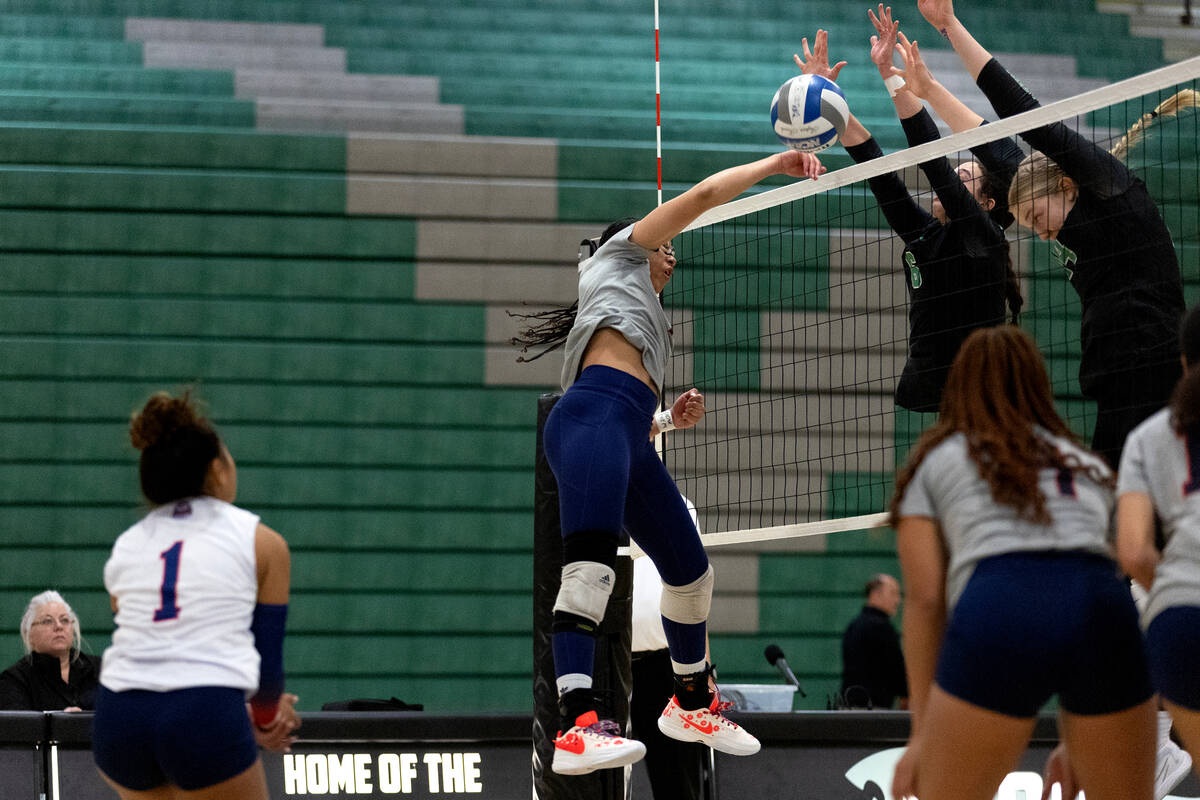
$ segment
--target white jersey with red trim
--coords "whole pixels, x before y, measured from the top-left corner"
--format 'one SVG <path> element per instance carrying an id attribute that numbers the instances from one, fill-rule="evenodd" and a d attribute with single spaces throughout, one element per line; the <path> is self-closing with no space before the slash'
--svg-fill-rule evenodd
<path id="1" fill-rule="evenodd" d="M 104 652 L 100 683 L 111 691 L 136 689 L 163 691 L 202 686 L 233 687 L 252 693 L 259 685 L 259 658 L 250 628 L 258 593 L 255 542 L 259 516 L 220 500 L 206 496 L 177 501 L 154 510 L 118 537 L 104 571 L 105 588 L 118 603 L 112 645 Z"/>

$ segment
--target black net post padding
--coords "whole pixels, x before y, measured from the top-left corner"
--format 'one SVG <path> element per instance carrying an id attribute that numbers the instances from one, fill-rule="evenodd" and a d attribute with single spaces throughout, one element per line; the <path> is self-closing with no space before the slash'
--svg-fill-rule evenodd
<path id="1" fill-rule="evenodd" d="M 580 776 L 563 776 L 552 772 L 553 742 L 559 727 L 558 703 L 551 640 L 553 607 L 558 593 L 562 564 L 562 542 L 556 481 L 545 459 L 543 447 L 543 434 L 546 418 L 561 395 L 556 392 L 539 396 L 536 447 L 534 518 L 533 599 L 534 716 L 533 723 L 533 793 L 536 800 L 623 800 L 626 790 L 625 769 L 607 769 Z M 597 637 L 593 687 L 605 693 L 614 718 L 628 731 L 631 684 L 631 624 L 632 564 L 629 558 L 619 558 L 616 567 L 616 582 Z"/>

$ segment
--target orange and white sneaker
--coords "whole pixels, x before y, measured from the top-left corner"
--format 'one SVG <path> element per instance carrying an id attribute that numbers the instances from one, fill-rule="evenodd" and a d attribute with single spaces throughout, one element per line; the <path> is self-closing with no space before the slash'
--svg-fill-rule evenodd
<path id="1" fill-rule="evenodd" d="M 560 732 L 554 743 L 555 747 L 552 763 L 553 772 L 566 775 L 583 775 L 597 770 L 624 766 L 638 761 L 645 755 L 646 749 L 642 742 L 621 737 L 619 727 L 615 721 L 599 719 L 596 711 L 590 711 L 576 718 L 574 726 L 564 733 Z"/>
<path id="2" fill-rule="evenodd" d="M 755 737 L 720 713 L 732 704 L 720 702 L 719 696 L 714 693 L 712 704 L 708 707 L 695 710 L 682 709 L 673 695 L 658 721 L 658 727 L 663 734 L 677 740 L 688 742 L 699 742 L 719 751 L 740 756 L 751 755 L 758 752 L 761 746 Z"/>

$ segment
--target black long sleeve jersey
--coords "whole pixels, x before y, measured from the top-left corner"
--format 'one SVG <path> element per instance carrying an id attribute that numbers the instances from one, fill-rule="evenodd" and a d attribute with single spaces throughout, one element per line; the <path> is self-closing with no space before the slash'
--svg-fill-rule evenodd
<path id="1" fill-rule="evenodd" d="M 893 172 L 870 179 L 868 183 L 889 225 L 905 243 L 903 255 L 905 278 L 910 296 L 908 357 L 895 391 L 895 404 L 914 411 L 937 411 L 949 368 L 963 340 L 975 329 L 1000 324 L 1005 320 L 1008 250 L 1003 231 L 979 205 L 947 158 L 941 158 L 920 164 L 949 217 L 944 225 L 913 199 L 899 175 Z M 930 115 L 923 109 L 917 114 L 901 121 L 911 146 L 940 138 Z M 1011 150 L 998 145 L 975 153 L 986 168 L 1009 171 L 1020 159 L 1020 150 L 1010 141 Z M 845 148 L 858 163 L 882 156 L 882 151 L 873 138 L 861 144 Z"/>
<path id="2" fill-rule="evenodd" d="M 1064 125 L 1057 122 L 1020 135 L 1054 162 L 1078 185 L 1078 197 L 1052 245 L 1052 256 L 1064 269 L 1081 302 L 1082 320 L 1080 339 L 1082 355 L 1079 371 L 1080 389 L 1085 396 L 1100 400 L 1115 396 L 1128 397 L 1138 391 L 1159 391 L 1163 381 L 1142 381 L 1138 375 L 1179 369 L 1178 323 L 1185 309 L 1178 259 L 1168 230 L 1145 184 L 1111 153 Z M 993 58 L 984 68 L 976 81 L 1000 117 L 1008 117 L 1036 107 L 1040 104 Z M 1168 398 L 1146 398 L 1166 402 Z"/>

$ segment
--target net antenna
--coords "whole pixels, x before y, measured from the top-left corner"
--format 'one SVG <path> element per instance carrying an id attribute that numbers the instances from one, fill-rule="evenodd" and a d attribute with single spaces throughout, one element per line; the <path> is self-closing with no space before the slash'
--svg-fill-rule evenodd
<path id="1" fill-rule="evenodd" d="M 662 181 L 662 134 L 661 109 L 660 54 L 660 29 L 659 0 L 654 0 L 654 34 L 656 122 L 656 142 L 657 206 L 661 206 L 663 202 Z M 667 435 L 665 432 L 656 437 L 655 448 L 661 459 L 664 454 L 667 441 Z M 672 400 L 664 394 L 660 398 L 659 411 L 671 408 Z M 658 299 L 662 300 L 661 292 Z"/>
<path id="2" fill-rule="evenodd" d="M 654 0 L 655 71 L 656 121 L 656 153 L 657 175 L 657 205 L 661 205 L 663 201 L 662 196 L 662 158 L 661 145 L 662 141 L 660 63 L 660 34 L 659 11 L 659 0 Z"/>
<path id="3" fill-rule="evenodd" d="M 1199 56 L 974 129 L 826 174 L 816 181 L 801 181 L 730 202 L 701 215 L 676 241 L 688 268 L 677 273 L 664 295 L 676 338 L 667 384 L 703 387 L 709 409 L 701 426 L 673 434 L 663 455 L 680 487 L 700 510 L 705 546 L 734 545 L 865 530 L 884 525 L 893 476 L 914 440 L 935 417 L 898 408 L 893 393 L 909 348 L 909 304 L 900 239 L 892 234 L 866 181 L 916 165 L 1061 120 L 1105 147 L 1176 88 L 1200 80 Z M 1036 337 L 1046 359 L 1061 415 L 1081 434 L 1091 433 L 1093 406 L 1080 394 L 1077 375 L 1079 338 L 1078 300 L 1055 262 L 1053 243 L 1039 242 L 1030 231 L 1012 226 L 1007 236 L 1025 299 L 1020 325 Z M 1140 153 L 1126 161 L 1147 184 L 1174 239 L 1185 281 L 1195 282 L 1200 241 L 1200 147 L 1196 142 L 1199 113 L 1190 113 L 1152 126 Z M 905 182 L 918 201 L 930 199 L 932 191 L 910 179 Z M 1177 154 L 1164 155 L 1173 136 Z"/>

